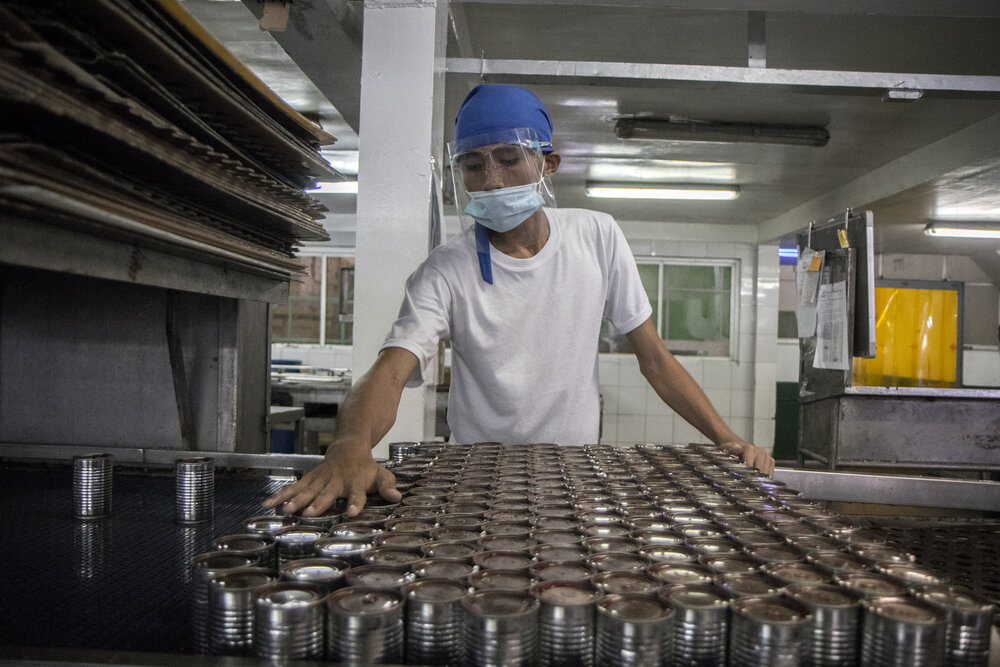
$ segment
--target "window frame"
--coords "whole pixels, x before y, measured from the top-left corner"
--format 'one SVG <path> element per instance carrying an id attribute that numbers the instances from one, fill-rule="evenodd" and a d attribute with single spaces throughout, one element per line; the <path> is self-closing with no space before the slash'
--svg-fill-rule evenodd
<path id="1" fill-rule="evenodd" d="M 296 252 L 296 259 L 300 260 L 321 258 L 319 305 L 319 322 L 318 343 L 306 343 L 283 340 L 274 340 L 272 335 L 272 343 L 294 345 L 341 346 L 349 345 L 344 343 L 327 343 L 327 325 L 328 267 L 330 258 L 356 258 L 356 253 L 346 249 L 338 248 L 327 251 L 319 250 L 311 250 Z M 271 315 L 269 312 L 268 321 L 269 332 L 271 327 L 270 319 Z M 353 345 L 353 336 L 351 345 Z"/>
<path id="2" fill-rule="evenodd" d="M 730 311 L 729 352 L 728 356 L 714 355 L 680 355 L 694 357 L 700 359 L 727 359 L 739 362 L 740 312 L 741 259 L 737 258 L 713 258 L 669 257 L 649 255 L 635 255 L 636 265 L 657 265 L 657 291 L 656 320 L 655 324 L 658 335 L 662 332 L 665 315 L 664 266 L 688 266 L 718 268 L 731 268 L 729 309 Z"/>

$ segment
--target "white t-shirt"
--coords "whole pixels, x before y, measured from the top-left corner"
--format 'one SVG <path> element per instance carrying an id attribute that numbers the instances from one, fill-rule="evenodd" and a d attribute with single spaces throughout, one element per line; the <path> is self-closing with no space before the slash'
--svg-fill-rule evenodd
<path id="1" fill-rule="evenodd" d="M 434 250 L 407 281 L 400 313 L 381 348 L 398 347 L 411 351 L 420 362 L 406 386 L 420 386 L 428 363 L 434 358 L 440 338 L 450 338 L 452 346 L 452 372 L 447 415 L 454 443 L 482 442 L 584 444 L 598 441 L 599 423 L 598 340 L 603 316 L 621 333 L 630 332 L 650 317 L 651 307 L 623 233 L 611 216 L 586 209 L 543 209 L 550 226 L 550 237 L 540 252 L 527 260 L 510 257 L 490 246 L 494 284 L 485 283 L 480 273 L 472 228 Z"/>

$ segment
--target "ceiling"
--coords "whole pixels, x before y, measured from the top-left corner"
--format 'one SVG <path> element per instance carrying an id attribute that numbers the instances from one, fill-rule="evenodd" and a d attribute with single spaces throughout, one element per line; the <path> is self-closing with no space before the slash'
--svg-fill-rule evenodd
<path id="1" fill-rule="evenodd" d="M 929 219 L 1000 220 L 1000 5 L 992 0 L 760 0 L 756 1 L 636 0 L 452 0 L 449 5 L 445 117 L 451 120 L 467 91 L 481 81 L 526 84 L 545 102 L 555 125 L 554 141 L 564 160 L 553 180 L 559 205 L 600 209 L 634 225 L 722 225 L 743 231 L 741 238 L 794 245 L 793 234 L 813 220 L 823 221 L 849 208 L 873 210 L 877 252 L 970 255 L 995 283 L 1000 283 L 1000 242 L 929 238 L 921 232 Z M 364 3 L 358 0 L 293 0 L 287 31 L 268 33 L 258 29 L 261 1 L 184 0 L 183 6 L 291 106 L 315 118 L 338 139 L 336 150 L 357 150 Z M 731 123 L 826 127 L 831 140 L 823 147 L 755 143 L 618 139 L 614 122 L 623 117 L 682 118 Z M 734 184 L 741 190 L 736 200 L 703 202 L 590 199 L 584 193 L 585 182 L 594 180 Z M 334 213 L 353 213 L 354 196 L 322 196 Z M 882 101 L 889 88 L 920 90 L 921 98 L 910 102 Z"/>

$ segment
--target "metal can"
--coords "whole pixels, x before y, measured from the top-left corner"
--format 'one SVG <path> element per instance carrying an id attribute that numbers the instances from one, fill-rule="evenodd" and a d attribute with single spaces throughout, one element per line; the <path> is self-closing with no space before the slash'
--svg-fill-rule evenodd
<path id="1" fill-rule="evenodd" d="M 602 597 L 602 593 L 588 582 L 548 581 L 533 585 L 529 592 L 540 602 L 538 617 L 539 637 L 538 664 L 547 666 L 564 665 L 592 665 L 596 631 L 595 604 Z"/>
<path id="2" fill-rule="evenodd" d="M 253 594 L 254 606 L 253 652 L 256 657 L 274 662 L 293 660 L 312 660 L 323 659 L 325 652 L 325 626 L 326 608 L 323 600 L 328 591 L 320 585 L 291 581 L 269 583 L 256 588 Z"/>
<path id="3" fill-rule="evenodd" d="M 190 561 L 192 584 L 192 613 L 193 647 L 197 653 L 207 653 L 211 651 L 209 620 L 209 584 L 215 577 L 240 568 L 252 567 L 259 562 L 259 556 L 232 551 L 213 551 L 196 555 Z"/>
<path id="4" fill-rule="evenodd" d="M 858 593 L 862 598 L 869 599 L 879 597 L 888 597 L 905 596 L 909 593 L 907 586 L 898 580 L 888 576 L 870 572 L 844 572 L 834 576 L 834 582 L 843 587 Z"/>
<path id="5" fill-rule="evenodd" d="M 542 582 L 551 581 L 587 581 L 595 574 L 595 569 L 586 563 L 577 561 L 541 561 L 533 564 L 529 567 L 528 572 L 532 577 Z"/>
<path id="6" fill-rule="evenodd" d="M 175 479 L 175 518 L 180 523 L 195 523 L 212 520 L 214 513 L 214 462 L 212 458 L 200 456 L 175 459 L 174 475 Z"/>
<path id="7" fill-rule="evenodd" d="M 608 594 L 596 603 L 597 612 L 595 652 L 595 664 L 611 666 L 652 665 L 669 664 L 671 653 L 671 627 L 674 611 L 667 603 L 653 596 L 625 594 Z"/>
<path id="8" fill-rule="evenodd" d="M 661 562 L 648 567 L 648 573 L 665 585 L 696 584 L 711 584 L 714 580 L 714 572 L 708 567 L 694 563 L 683 563 Z"/>
<path id="9" fill-rule="evenodd" d="M 780 594 L 782 587 L 780 583 L 762 574 L 736 573 L 724 573 L 716 575 L 716 581 L 719 586 L 733 597 L 756 597 Z"/>
<path id="10" fill-rule="evenodd" d="M 462 599 L 464 618 L 463 640 L 465 647 L 465 664 L 482 665 L 504 665 L 529 667 L 537 663 L 537 626 L 539 602 L 528 593 L 511 591 L 485 590 L 469 594 Z"/>
<path id="11" fill-rule="evenodd" d="M 286 515 L 262 515 L 249 518 L 243 521 L 242 526 L 247 533 L 268 535 L 272 536 L 281 529 L 297 524 L 296 520 L 292 516 Z"/>
<path id="12" fill-rule="evenodd" d="M 321 587 L 328 592 L 338 589 L 344 585 L 344 574 L 351 566 L 345 561 L 340 559 L 319 557 L 294 560 L 286 563 L 279 569 L 282 580 L 313 584 Z"/>
<path id="13" fill-rule="evenodd" d="M 276 554 L 273 536 L 265 534 L 234 534 L 219 537 L 212 541 L 212 547 L 217 550 L 226 551 L 237 551 L 257 556 L 259 566 L 274 568 L 276 564 Z"/>
<path id="14" fill-rule="evenodd" d="M 113 456 L 105 453 L 96 453 L 73 457 L 73 516 L 80 519 L 93 519 L 110 515 L 112 508 L 113 464 Z"/>
<path id="15" fill-rule="evenodd" d="M 366 564 L 377 565 L 382 565 L 398 567 L 408 567 L 412 564 L 424 558 L 423 554 L 419 549 L 415 549 L 386 546 L 378 546 L 366 552 L 361 557 Z"/>
<path id="16" fill-rule="evenodd" d="M 645 557 L 635 553 L 619 552 L 606 552 L 592 555 L 586 560 L 587 564 L 597 571 L 622 571 L 645 572 L 651 562 Z"/>
<path id="17" fill-rule="evenodd" d="M 708 666 L 715 665 L 722 667 L 726 666 L 726 647 L 728 627 L 728 611 L 730 596 L 717 586 L 702 584 L 683 584 L 666 587 L 659 594 L 674 610 L 671 664 Z"/>
<path id="18" fill-rule="evenodd" d="M 401 567 L 385 565 L 364 565 L 351 568 L 345 572 L 345 582 L 346 586 L 399 590 L 406 584 L 415 580 L 416 575 L 409 571 L 407 567 Z"/>
<path id="19" fill-rule="evenodd" d="M 402 593 L 396 590 L 358 586 L 343 588 L 327 596 L 327 659 L 349 665 L 368 665 L 382 663 L 402 663 L 404 656 L 404 626 Z"/>
<path id="20" fill-rule="evenodd" d="M 490 551 L 478 553 L 473 556 L 473 562 L 484 570 L 494 569 L 526 572 L 533 565 L 534 561 L 530 555 L 525 552 L 515 551 Z"/>
<path id="21" fill-rule="evenodd" d="M 945 664 L 968 665 L 986 665 L 989 659 L 990 647 L 990 629 L 995 607 L 989 600 L 964 587 L 938 584 L 918 585 L 913 591 L 914 596 L 945 612 L 946 616 L 945 649 Z"/>
<path id="22" fill-rule="evenodd" d="M 880 667 L 896 666 L 901 667 L 920 667 L 926 665 L 941 665 L 944 655 L 946 628 L 946 615 L 944 611 L 918 599 L 899 597 L 880 597 L 863 601 L 863 626 L 861 646 L 861 663 L 867 666 Z"/>
<path id="23" fill-rule="evenodd" d="M 220 574 L 209 581 L 209 628 L 211 652 L 215 654 L 228 655 L 246 655 L 250 653 L 253 645 L 254 621 L 254 594 L 257 589 L 278 579 L 273 570 L 256 567 L 247 567 Z"/>
<path id="24" fill-rule="evenodd" d="M 655 595 L 657 590 L 662 586 L 661 582 L 648 574 L 641 572 L 603 572 L 593 576 L 592 581 L 597 588 L 608 594 L 649 595 Z"/>
<path id="25" fill-rule="evenodd" d="M 430 558 L 472 558 L 483 550 L 476 542 L 441 541 L 430 541 L 419 547 L 424 556 Z"/>
<path id="26" fill-rule="evenodd" d="M 371 538 L 326 537 L 315 542 L 314 549 L 316 557 L 336 558 L 345 560 L 352 566 L 364 564 L 363 554 L 374 547 L 374 543 Z"/>
<path id="27" fill-rule="evenodd" d="M 405 585 L 401 591 L 405 600 L 405 653 L 407 664 L 458 664 L 463 656 L 462 636 L 464 616 L 461 600 L 468 592 L 467 586 L 454 578 L 425 578 Z"/>
<path id="28" fill-rule="evenodd" d="M 846 667 L 858 664 L 861 597 L 858 593 L 836 586 L 827 584 L 793 583 L 786 587 L 785 593 L 809 609 L 811 616 L 808 655 L 808 664 L 820 666 L 832 666 L 841 665 Z"/>
<path id="29" fill-rule="evenodd" d="M 468 576 L 469 584 L 476 590 L 528 591 L 538 581 L 526 572 L 498 570 L 480 570 Z"/>
<path id="30" fill-rule="evenodd" d="M 735 665 L 796 665 L 804 662 L 809 652 L 811 614 L 808 609 L 797 601 L 779 596 L 752 597 L 735 598 L 731 603 L 731 624 L 729 646 L 729 661 Z"/>
<path id="31" fill-rule="evenodd" d="M 764 569 L 767 575 L 781 584 L 791 584 L 795 583 L 812 584 L 828 583 L 830 579 L 828 573 L 815 566 L 802 562 L 795 562 L 791 563 L 775 563 L 766 565 Z"/>
<path id="32" fill-rule="evenodd" d="M 273 534 L 275 542 L 279 566 L 291 560 L 316 556 L 315 547 L 316 543 L 328 534 L 321 528 L 310 526 L 293 525 L 282 529 Z"/>
<path id="33" fill-rule="evenodd" d="M 466 581 L 468 577 L 478 571 L 478 567 L 470 559 L 456 558 L 428 558 L 417 561 L 410 566 L 411 572 L 417 577 L 423 579 L 446 579 Z"/>

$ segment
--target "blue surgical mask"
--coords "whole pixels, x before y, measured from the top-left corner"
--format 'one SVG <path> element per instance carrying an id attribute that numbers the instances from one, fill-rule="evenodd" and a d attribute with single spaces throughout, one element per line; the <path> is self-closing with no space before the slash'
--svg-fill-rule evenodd
<path id="1" fill-rule="evenodd" d="M 502 233 L 512 230 L 523 222 L 545 204 L 536 183 L 485 191 L 469 192 L 471 200 L 464 211 L 482 225 L 497 233 Z"/>

